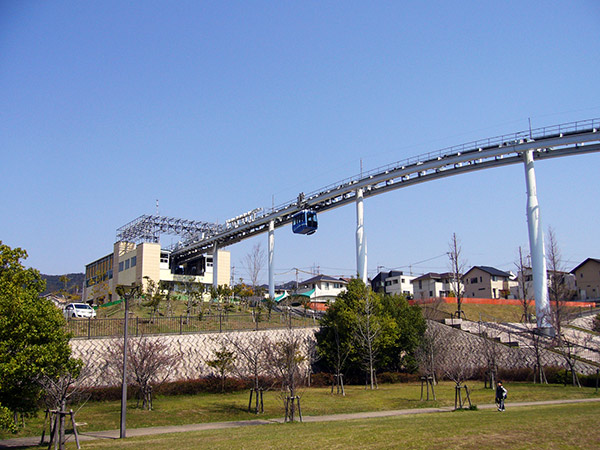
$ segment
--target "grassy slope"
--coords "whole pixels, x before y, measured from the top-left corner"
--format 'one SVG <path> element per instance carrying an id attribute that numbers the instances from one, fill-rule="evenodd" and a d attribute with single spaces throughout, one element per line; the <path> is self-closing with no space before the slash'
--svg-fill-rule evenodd
<path id="1" fill-rule="evenodd" d="M 438 406 L 452 406 L 454 402 L 454 383 L 443 382 L 436 387 L 437 401 L 420 402 L 420 383 L 383 385 L 377 391 L 370 391 L 358 386 L 348 386 L 346 397 L 330 394 L 329 388 L 316 388 L 306 389 L 302 396 L 301 403 L 303 414 L 312 416 L 329 414 L 403 409 Z M 144 411 L 135 407 L 135 402 L 129 404 L 127 416 L 127 424 L 128 428 L 253 419 L 258 416 L 246 411 L 248 400 L 248 391 L 228 394 L 201 394 L 193 396 L 179 396 L 156 398 L 153 411 Z M 510 402 L 574 398 L 584 398 L 597 396 L 592 388 L 576 388 L 559 385 L 535 385 L 523 383 L 507 384 L 509 392 L 508 406 Z M 119 428 L 120 412 L 120 401 L 111 402 L 89 402 L 77 414 L 77 422 L 84 422 L 88 424 L 81 431 L 93 431 Z M 265 397 L 265 413 L 260 418 L 274 418 L 283 416 L 282 403 L 277 392 L 266 392 Z M 482 382 L 467 383 L 471 390 L 471 401 L 476 404 L 493 403 L 493 391 L 484 388 Z M 18 436 L 40 435 L 43 422 L 43 413 L 36 418 L 29 420 L 25 429 L 20 432 Z M 0 434 L 0 437 L 9 438 L 9 434 Z"/>
<path id="2" fill-rule="evenodd" d="M 96 441 L 84 443 L 87 449 L 123 449 L 149 448 L 161 450 L 202 448 L 221 449 L 256 448 L 267 449 L 289 448 L 293 449 L 316 448 L 339 449 L 378 449 L 391 448 L 424 449 L 438 448 L 453 449 L 586 449 L 597 448 L 600 441 L 600 427 L 586 426 L 582 430 L 582 424 L 591 423 L 600 411 L 600 404 L 586 404 L 544 406 L 509 409 L 504 414 L 493 411 L 476 411 L 445 413 L 326 423 L 282 424 L 209 431 L 131 438 L 124 441 Z"/>

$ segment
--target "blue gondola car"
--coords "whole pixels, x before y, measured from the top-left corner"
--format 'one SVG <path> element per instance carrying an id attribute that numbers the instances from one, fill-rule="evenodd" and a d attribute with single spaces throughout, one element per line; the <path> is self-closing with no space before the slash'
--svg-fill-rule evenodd
<path id="1" fill-rule="evenodd" d="M 313 211 L 307 210 L 303 210 L 293 215 L 292 227 L 293 233 L 310 235 L 314 233 L 318 229 L 317 213 Z"/>

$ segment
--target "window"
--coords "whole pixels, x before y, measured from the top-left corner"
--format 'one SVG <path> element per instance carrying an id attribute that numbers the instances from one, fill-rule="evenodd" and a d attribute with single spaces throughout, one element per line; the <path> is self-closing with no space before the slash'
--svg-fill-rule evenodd
<path id="1" fill-rule="evenodd" d="M 124 269 L 124 262 L 120 261 L 122 262 L 119 262 L 119 272 L 122 272 Z"/>
<path id="2" fill-rule="evenodd" d="M 477 284 L 478 280 L 477 277 L 474 277 L 470 279 L 470 283 L 473 284 Z"/>
<path id="3" fill-rule="evenodd" d="M 125 262 L 125 270 L 129 269 L 130 265 L 130 261 L 128 258 Z"/>
<path id="4" fill-rule="evenodd" d="M 136 266 L 137 258 L 136 256 L 135 256 L 131 258 L 131 267 L 135 267 Z"/>

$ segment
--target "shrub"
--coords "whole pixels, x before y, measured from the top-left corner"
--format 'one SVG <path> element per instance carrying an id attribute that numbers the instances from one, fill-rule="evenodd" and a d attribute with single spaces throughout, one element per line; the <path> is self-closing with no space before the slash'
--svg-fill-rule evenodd
<path id="1" fill-rule="evenodd" d="M 332 386 L 334 378 L 333 374 L 328 373 L 324 372 L 319 372 L 311 375 L 311 385 L 315 387 L 323 387 Z"/>

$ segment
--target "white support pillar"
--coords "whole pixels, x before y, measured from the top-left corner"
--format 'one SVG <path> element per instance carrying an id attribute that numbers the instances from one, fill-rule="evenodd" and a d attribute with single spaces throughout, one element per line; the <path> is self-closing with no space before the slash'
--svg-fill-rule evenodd
<path id="1" fill-rule="evenodd" d="M 215 289 L 219 288 L 218 287 L 218 247 L 216 241 L 213 247 L 213 249 L 212 256 L 213 254 L 213 280 L 212 284 Z"/>
<path id="2" fill-rule="evenodd" d="M 536 181 L 534 167 L 533 150 L 524 151 L 524 157 L 527 192 L 527 216 L 534 291 L 537 323 L 538 329 L 545 334 L 553 335 L 554 331 L 552 327 L 551 318 L 551 312 L 548 299 L 547 276 L 545 250 L 543 231 L 540 215 L 540 210 L 537 195 Z"/>
<path id="3" fill-rule="evenodd" d="M 269 297 L 274 300 L 275 296 L 274 271 L 274 222 L 272 219 L 269 223 L 268 240 L 268 271 L 269 293 Z"/>
<path id="4" fill-rule="evenodd" d="M 356 191 L 356 209 L 357 217 L 356 240 L 357 262 L 357 272 L 358 278 L 362 280 L 366 284 L 368 280 L 367 277 L 367 255 L 366 240 L 364 236 L 364 208 L 363 203 L 364 199 L 363 194 L 363 189 L 361 188 Z"/>

